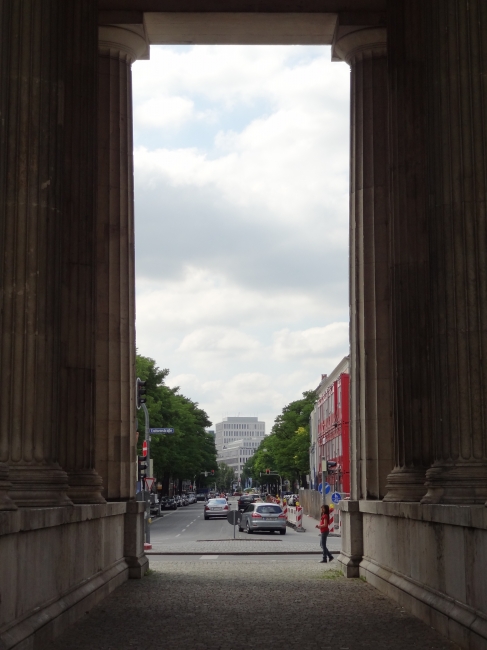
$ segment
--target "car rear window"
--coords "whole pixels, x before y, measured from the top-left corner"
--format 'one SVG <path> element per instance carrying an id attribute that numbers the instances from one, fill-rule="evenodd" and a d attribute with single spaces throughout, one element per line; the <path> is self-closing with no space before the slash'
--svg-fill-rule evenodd
<path id="1" fill-rule="evenodd" d="M 218 499 L 210 499 L 209 502 L 210 503 L 213 505 L 226 505 L 227 502 L 226 499 L 220 498 Z"/>
<path id="2" fill-rule="evenodd" d="M 274 505 L 263 505 L 256 508 L 257 512 L 264 514 L 277 514 L 282 512 L 282 510 L 280 506 Z"/>

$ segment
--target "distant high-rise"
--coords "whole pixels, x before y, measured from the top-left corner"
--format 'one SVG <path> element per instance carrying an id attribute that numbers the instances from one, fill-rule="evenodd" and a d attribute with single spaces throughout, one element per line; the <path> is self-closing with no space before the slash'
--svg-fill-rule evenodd
<path id="1" fill-rule="evenodd" d="M 265 435 L 265 422 L 259 421 L 257 417 L 227 417 L 215 425 L 215 443 L 218 455 L 218 462 L 224 462 L 235 470 L 236 477 L 240 480 L 242 468 L 246 461 L 253 455 L 263 439 Z"/>

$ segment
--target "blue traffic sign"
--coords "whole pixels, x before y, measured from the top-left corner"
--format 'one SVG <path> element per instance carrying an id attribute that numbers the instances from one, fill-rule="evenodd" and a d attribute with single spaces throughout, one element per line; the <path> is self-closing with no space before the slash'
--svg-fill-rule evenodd
<path id="1" fill-rule="evenodd" d="M 166 427 L 162 428 L 152 428 L 149 430 L 151 435 L 152 434 L 172 434 L 175 432 L 174 428 L 170 427 Z"/>
<path id="2" fill-rule="evenodd" d="M 331 490 L 331 486 L 326 481 L 325 483 L 325 494 L 329 494 Z"/>
<path id="3" fill-rule="evenodd" d="M 341 500 L 341 496 L 340 493 L 336 492 L 334 492 L 331 497 L 331 499 L 336 505 Z"/>

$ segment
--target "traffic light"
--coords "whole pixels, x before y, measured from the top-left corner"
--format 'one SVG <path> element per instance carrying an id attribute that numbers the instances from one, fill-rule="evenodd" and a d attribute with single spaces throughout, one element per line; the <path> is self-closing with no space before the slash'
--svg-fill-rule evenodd
<path id="1" fill-rule="evenodd" d="M 266 474 L 269 475 L 271 470 L 270 469 L 266 469 Z"/>
<path id="2" fill-rule="evenodd" d="M 335 461 L 329 461 L 327 460 L 326 462 L 327 474 L 333 474 L 337 465 L 337 462 Z"/>
<path id="3" fill-rule="evenodd" d="M 147 469 L 148 465 L 146 457 L 142 456 L 138 456 L 138 477 L 137 479 L 139 482 L 146 478 L 147 474 Z"/>
<path id="4" fill-rule="evenodd" d="M 136 403 L 137 409 L 141 408 L 142 404 L 146 403 L 146 381 L 143 381 L 139 378 L 137 378 L 136 383 Z"/>
<path id="5" fill-rule="evenodd" d="M 215 474 L 215 470 L 213 468 L 211 471 L 211 475 L 214 475 Z"/>

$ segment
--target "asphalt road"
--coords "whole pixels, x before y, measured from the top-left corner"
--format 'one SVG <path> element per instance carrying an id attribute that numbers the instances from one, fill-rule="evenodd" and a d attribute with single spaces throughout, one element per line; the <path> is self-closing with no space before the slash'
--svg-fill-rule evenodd
<path id="1" fill-rule="evenodd" d="M 305 516 L 303 523 L 306 532 L 299 533 L 288 526 L 286 535 L 264 531 L 249 535 L 244 532 L 240 533 L 237 527 L 230 525 L 225 518 L 204 520 L 204 502 L 200 502 L 172 511 L 163 511 L 163 517 L 154 518 L 150 528 L 152 551 L 158 553 L 234 553 L 320 553 L 319 538 L 315 520 Z M 341 546 L 341 537 L 329 538 L 328 548 L 337 554 Z M 232 510 L 237 508 L 237 499 L 230 499 L 229 503 Z"/>

